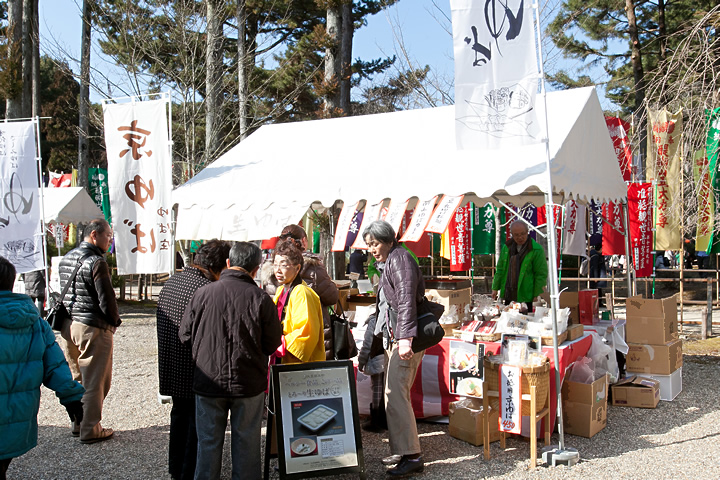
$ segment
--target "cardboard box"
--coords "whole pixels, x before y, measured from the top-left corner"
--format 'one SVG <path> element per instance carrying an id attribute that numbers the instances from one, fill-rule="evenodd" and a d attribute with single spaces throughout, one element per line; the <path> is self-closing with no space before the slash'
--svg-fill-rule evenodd
<path id="1" fill-rule="evenodd" d="M 348 296 L 348 306 L 347 310 L 351 311 L 355 310 L 356 306 L 361 305 L 371 305 L 376 303 L 376 297 L 374 296 L 360 295 L 354 294 Z"/>
<path id="2" fill-rule="evenodd" d="M 563 414 L 564 430 L 567 433 L 588 438 L 592 437 L 606 427 L 607 421 L 608 376 L 605 375 L 591 384 L 564 381 L 562 387 Z"/>
<path id="3" fill-rule="evenodd" d="M 636 376 L 631 376 L 617 383 L 612 386 L 612 406 L 621 406 L 645 408 L 655 408 L 660 400 L 660 384 L 657 380 Z"/>
<path id="4" fill-rule="evenodd" d="M 640 296 L 635 296 L 627 299 L 626 304 L 626 341 L 630 343 L 656 345 L 663 345 L 678 339 L 677 310 L 677 300 L 675 296 L 663 299 L 645 299 Z"/>
<path id="5" fill-rule="evenodd" d="M 426 297 L 430 300 L 442 304 L 445 308 L 445 314 L 449 312 L 451 306 L 456 305 L 460 322 L 464 322 L 468 316 L 465 312 L 466 307 L 470 306 L 471 300 L 471 288 L 465 288 L 456 290 L 448 289 L 425 289 Z"/>
<path id="6" fill-rule="evenodd" d="M 359 289 L 347 288 L 339 288 L 339 295 L 338 304 L 344 312 L 349 310 L 348 297 L 351 295 L 355 295 L 359 293 Z"/>
<path id="7" fill-rule="evenodd" d="M 580 323 L 587 325 L 593 325 L 599 317 L 599 310 L 598 289 L 583 289 L 578 292 L 579 316 Z"/>
<path id="8" fill-rule="evenodd" d="M 483 444 L 482 399 L 476 399 L 466 398 L 456 402 L 449 403 L 449 434 L 454 437 L 472 444 L 478 446 Z M 490 443 L 500 440 L 500 434 L 498 427 L 499 411 L 490 409 Z"/>
<path id="9" fill-rule="evenodd" d="M 638 377 L 643 377 L 655 380 L 660 383 L 660 400 L 667 401 L 673 401 L 682 390 L 682 367 L 681 367 L 670 375 L 644 374 L 638 374 Z"/>
<path id="10" fill-rule="evenodd" d="M 664 345 L 645 345 L 628 343 L 628 352 L 626 356 L 626 370 L 630 373 L 657 374 L 666 375 L 671 374 L 681 367 L 683 362 L 682 351 L 682 340 L 679 339 Z"/>
<path id="11" fill-rule="evenodd" d="M 579 301 L 578 292 L 569 292 L 565 291 L 560 294 L 559 301 L 559 308 L 570 308 L 569 324 L 580 324 L 579 307 Z M 550 305 L 550 297 L 548 293 L 543 293 L 540 297 L 544 299 L 548 306 Z"/>
<path id="12" fill-rule="evenodd" d="M 584 324 L 574 324 L 573 325 L 569 325 L 567 330 L 568 334 L 567 340 L 570 341 L 576 340 L 584 335 Z"/>

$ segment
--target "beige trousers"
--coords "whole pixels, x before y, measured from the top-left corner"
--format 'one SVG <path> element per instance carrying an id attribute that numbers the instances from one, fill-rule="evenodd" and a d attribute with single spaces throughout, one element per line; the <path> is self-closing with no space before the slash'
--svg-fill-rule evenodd
<path id="1" fill-rule="evenodd" d="M 86 390 L 82 400 L 83 406 L 83 420 L 80 426 L 80 439 L 84 440 L 98 437 L 102 430 L 101 424 L 103 403 L 111 387 L 113 348 L 113 331 L 90 326 L 74 321 L 65 325 L 61 333 L 66 342 L 66 356 L 73 378 L 81 383 Z"/>
<path id="2" fill-rule="evenodd" d="M 392 455 L 409 455 L 421 453 L 414 412 L 411 401 L 411 388 L 414 382 L 418 368 L 425 352 L 415 353 L 410 360 L 404 360 L 400 358 L 398 344 L 394 344 L 391 352 L 386 351 L 385 397 L 390 449 Z"/>

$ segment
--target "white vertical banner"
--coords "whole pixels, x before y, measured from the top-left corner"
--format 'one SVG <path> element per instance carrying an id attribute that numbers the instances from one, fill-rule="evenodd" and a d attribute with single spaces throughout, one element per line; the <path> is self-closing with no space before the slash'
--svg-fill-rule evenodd
<path id="1" fill-rule="evenodd" d="M 174 247 L 171 243 L 170 219 L 172 182 L 167 113 L 168 99 L 103 105 L 105 133 L 108 163 L 108 184 L 119 274 L 170 272 Z"/>
<path id="2" fill-rule="evenodd" d="M 359 202 L 355 202 L 354 204 L 344 204 L 335 230 L 334 239 L 331 251 L 344 251 L 347 238 L 351 224 Z"/>
<path id="3" fill-rule="evenodd" d="M 445 195 L 435 209 L 429 221 L 426 232 L 441 234 L 446 230 L 454 212 L 462 202 L 464 195 L 454 196 Z"/>
<path id="4" fill-rule="evenodd" d="M 573 199 L 566 203 L 564 230 L 565 235 L 563 249 L 562 253 L 568 255 L 585 256 L 587 251 L 586 228 L 586 217 L 587 211 L 585 206 L 577 204 Z"/>
<path id="5" fill-rule="evenodd" d="M 508 142 L 517 145 L 536 143 L 541 140 L 541 130 L 536 113 L 536 96 L 539 78 L 532 2 L 528 0 L 451 0 L 455 70 L 456 136 L 458 149 L 478 149 L 499 148 Z"/>
<path id="6" fill-rule="evenodd" d="M 20 274 L 44 268 L 43 261 L 43 245 L 41 219 L 41 207 L 39 193 L 36 139 L 34 121 L 0 123 L 0 255 L 9 260 Z"/>
<path id="7" fill-rule="evenodd" d="M 400 241 L 403 242 L 418 242 L 421 238 L 430 219 L 434 209 L 437 196 L 431 197 L 431 199 L 419 202 L 415 209 L 409 225 Z"/>
<path id="8" fill-rule="evenodd" d="M 390 224 L 397 236 L 397 234 L 404 217 L 409 201 L 407 200 L 403 202 L 399 201 L 391 200 L 388 210 L 384 218 L 384 220 Z"/>
<path id="9" fill-rule="evenodd" d="M 506 432 L 520 434 L 522 427 L 522 414 L 521 367 L 508 365 L 501 365 L 499 371 L 500 405 L 499 430 Z"/>
<path id="10" fill-rule="evenodd" d="M 365 206 L 363 218 L 358 234 L 351 248 L 367 250 L 368 247 L 362 236 L 365 229 L 374 221 L 379 219 L 383 205 L 383 201 L 381 201 L 374 205 L 370 205 L 369 202 Z"/>

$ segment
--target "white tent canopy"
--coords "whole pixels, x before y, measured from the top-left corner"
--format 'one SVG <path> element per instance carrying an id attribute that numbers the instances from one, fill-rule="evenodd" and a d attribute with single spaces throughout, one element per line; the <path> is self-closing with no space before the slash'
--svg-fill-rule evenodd
<path id="1" fill-rule="evenodd" d="M 80 187 L 64 187 L 62 188 L 46 188 L 41 190 L 44 192 L 44 220 L 47 224 L 54 223 L 61 223 L 65 224 L 74 223 L 86 223 L 99 218 L 104 218 L 103 213 L 93 201 L 84 188 Z M 40 188 L 37 195 L 41 195 Z"/>
<path id="2" fill-rule="evenodd" d="M 403 202 L 413 197 L 425 200 L 441 194 L 466 196 L 479 204 L 497 197 L 520 206 L 526 202 L 543 203 L 541 192 L 547 191 L 546 156 L 544 143 L 482 151 L 458 151 L 455 145 L 454 106 L 391 113 L 264 126 L 173 192 L 173 201 L 179 206 L 176 238 L 181 239 L 221 238 L 231 240 L 263 239 L 277 235 L 284 225 L 297 222 L 313 202 L 329 206 L 339 200 L 349 204 L 365 199 L 370 205 L 389 199 Z M 618 201 L 626 197 L 626 190 L 594 86 L 549 93 L 547 97 L 553 194 L 585 202 L 592 198 L 599 201 Z M 545 121 L 544 105 L 540 101 L 538 118 Z"/>

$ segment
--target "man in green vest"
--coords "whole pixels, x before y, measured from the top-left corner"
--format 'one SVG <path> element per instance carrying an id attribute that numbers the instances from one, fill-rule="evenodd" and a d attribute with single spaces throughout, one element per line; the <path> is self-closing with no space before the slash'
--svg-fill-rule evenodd
<path id="1" fill-rule="evenodd" d="M 502 247 L 492 285 L 492 290 L 493 299 L 498 300 L 502 298 L 506 305 L 513 301 L 527 304 L 528 311 L 532 310 L 532 301 L 542 293 L 547 282 L 548 270 L 544 251 L 542 247 L 529 236 L 529 230 L 527 224 L 519 219 L 510 224 L 511 239 Z"/>

